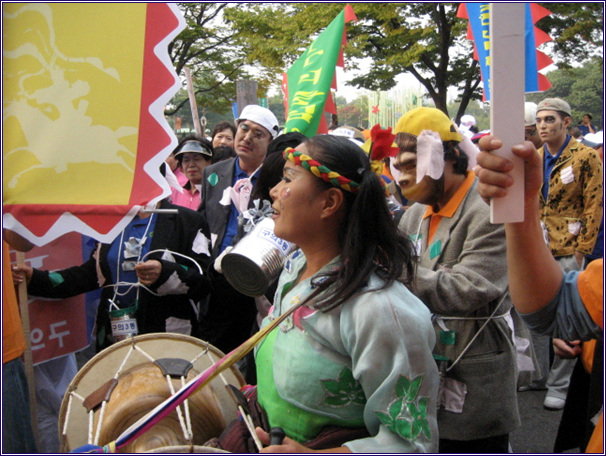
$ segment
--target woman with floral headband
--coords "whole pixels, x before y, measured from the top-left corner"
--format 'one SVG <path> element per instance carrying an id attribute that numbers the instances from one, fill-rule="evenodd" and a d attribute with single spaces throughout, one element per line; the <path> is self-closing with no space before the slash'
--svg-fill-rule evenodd
<path id="1" fill-rule="evenodd" d="M 384 188 L 364 151 L 348 139 L 336 136 L 320 135 L 307 140 L 295 149 L 286 149 L 283 179 L 271 191 L 274 211 L 275 235 L 297 245 L 299 249 L 288 258 L 278 284 L 274 304 L 263 326 L 296 304 L 304 303 L 261 342 L 256 351 L 257 379 L 256 403 L 251 403 L 251 411 L 261 408 L 265 430 L 257 427 L 258 438 L 263 445 L 270 445 L 269 428 L 281 427 L 287 436 L 282 443 L 266 446 L 261 452 L 298 453 L 313 451 L 379 453 L 435 452 L 437 448 L 436 401 L 439 376 L 432 352 L 435 340 L 428 310 L 398 279 L 403 275 L 413 281 L 413 247 L 398 231 L 387 206 Z M 229 451 L 244 451 L 247 447 L 230 447 L 221 443 Z"/>

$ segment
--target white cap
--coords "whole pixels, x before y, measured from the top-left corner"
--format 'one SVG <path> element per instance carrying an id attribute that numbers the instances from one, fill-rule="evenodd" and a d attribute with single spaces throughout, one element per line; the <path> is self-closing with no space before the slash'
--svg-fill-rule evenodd
<path id="1" fill-rule="evenodd" d="M 525 122 L 525 126 L 531 126 L 536 125 L 537 104 L 532 102 L 525 102 L 525 114 L 524 118 Z"/>
<path id="2" fill-rule="evenodd" d="M 360 130 L 354 127 L 346 126 L 342 126 L 344 127 L 339 127 L 335 129 L 328 132 L 331 135 L 342 136 L 347 138 L 353 141 L 359 145 L 364 144 L 366 140 L 364 136 Z"/>
<path id="3" fill-rule="evenodd" d="M 248 120 L 257 123 L 269 131 L 273 139 L 278 135 L 280 130 L 278 121 L 274 114 L 269 109 L 256 105 L 247 105 L 242 111 L 239 117 L 236 121 L 237 123 L 242 120 Z"/>
<path id="4" fill-rule="evenodd" d="M 583 139 L 595 144 L 598 146 L 603 144 L 603 139 L 604 135 L 603 130 L 599 132 L 593 133 L 589 133 L 583 136 Z"/>
<path id="5" fill-rule="evenodd" d="M 471 115 L 464 115 L 461 117 L 461 121 L 460 128 L 467 130 L 472 126 L 476 124 L 476 119 Z"/>

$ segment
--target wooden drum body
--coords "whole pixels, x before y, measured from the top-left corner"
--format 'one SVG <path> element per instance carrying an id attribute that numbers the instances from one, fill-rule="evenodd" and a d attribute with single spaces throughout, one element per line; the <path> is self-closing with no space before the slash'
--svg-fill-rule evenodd
<path id="1" fill-rule="evenodd" d="M 119 342 L 98 354 L 82 367 L 71 383 L 61 405 L 59 424 L 61 451 L 67 452 L 88 443 L 102 446 L 116 440 L 120 434 L 179 389 L 190 380 L 222 357 L 223 353 L 208 343 L 189 336 L 169 333 L 157 333 L 143 335 Z M 229 422 L 237 417 L 237 407 L 226 390 L 225 384 L 231 384 L 239 388 L 244 385 L 244 380 L 237 368 L 232 367 L 205 387 L 191 395 L 185 402 L 138 438 L 119 451 L 126 452 L 148 452 L 170 447 L 189 447 L 202 445 L 211 438 L 219 436 Z"/>

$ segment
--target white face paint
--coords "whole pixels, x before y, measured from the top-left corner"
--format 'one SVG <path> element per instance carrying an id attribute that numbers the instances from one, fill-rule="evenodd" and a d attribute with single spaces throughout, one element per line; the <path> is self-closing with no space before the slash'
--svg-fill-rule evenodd
<path id="1" fill-rule="evenodd" d="M 569 117 L 562 119 L 558 112 L 545 110 L 537 113 L 536 118 L 536 126 L 541 140 L 549 145 L 550 143 L 554 143 L 565 138 L 568 126 L 571 122 Z M 554 154 L 559 151 L 548 151 Z"/>

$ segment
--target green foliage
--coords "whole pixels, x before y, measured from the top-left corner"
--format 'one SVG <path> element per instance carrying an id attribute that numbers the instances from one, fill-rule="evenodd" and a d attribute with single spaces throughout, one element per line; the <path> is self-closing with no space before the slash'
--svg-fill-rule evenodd
<path id="1" fill-rule="evenodd" d="M 553 13 L 543 19 L 536 25 L 546 31 L 555 42 L 549 55 L 558 62 L 559 67 L 563 68 L 599 55 L 603 56 L 604 2 L 583 2 L 579 3 L 539 3 Z"/>
<path id="2" fill-rule="evenodd" d="M 528 95 L 526 99 L 537 103 L 545 98 L 553 97 L 562 98 L 570 104 L 573 116 L 573 125 L 577 124 L 585 113 L 590 113 L 593 117 L 592 123 L 600 129 L 603 128 L 604 97 L 603 82 L 603 58 L 594 58 L 580 67 L 556 69 L 546 75 L 552 84 L 550 89 L 542 93 Z"/>
<path id="3" fill-rule="evenodd" d="M 227 3 L 178 3 L 179 7 L 184 16 L 187 26 L 169 45 L 168 50 L 176 71 L 184 80 L 184 69 L 187 65 L 191 70 L 194 88 L 199 109 L 205 108 L 221 112 L 228 111 L 235 98 L 235 81 L 249 76 L 244 68 L 245 62 L 245 53 L 243 49 L 233 45 L 235 32 L 224 26 L 222 15 Z M 171 102 L 173 108 L 166 111 L 167 115 L 175 114 L 182 106 L 189 110 L 189 102 L 186 92 L 177 95 Z"/>
<path id="4" fill-rule="evenodd" d="M 337 3 L 179 3 L 189 27 L 170 44 L 169 51 L 178 73 L 187 65 L 193 69 L 198 105 L 217 112 L 227 112 L 236 97 L 234 81 L 252 76 L 258 82 L 260 95 L 266 93 L 268 88 L 281 85 L 281 76 L 347 4 Z M 462 115 L 475 109 L 474 100 L 481 100 L 480 75 L 478 65 L 472 58 L 472 42 L 466 39 L 467 21 L 456 17 L 457 3 L 352 3 L 359 22 L 347 24 L 348 45 L 345 49 L 347 72 L 355 75 L 350 84 L 359 88 L 387 91 L 395 86 L 397 75 L 411 73 L 427 91 L 430 103 L 458 121 Z M 545 50 L 561 68 L 582 62 L 603 50 L 603 3 L 542 3 L 553 13 L 536 24 L 553 38 L 554 42 L 546 45 Z M 458 103 L 447 107 L 447 93 L 452 87 L 458 90 Z M 589 105 L 596 116 L 602 112 L 592 100 L 578 106 Z M 363 61 L 371 62 L 369 69 L 357 73 Z M 275 107 L 270 99 L 270 109 L 282 110 L 281 104 Z M 182 101 L 174 100 L 173 105 L 187 103 L 186 96 Z"/>
<path id="5" fill-rule="evenodd" d="M 352 80 L 351 85 L 371 90 L 388 90 L 396 86 L 396 77 L 403 73 L 412 73 L 427 90 L 435 106 L 447 112 L 446 102 L 448 87 L 459 86 L 463 94 L 465 106 L 471 99 L 479 99 L 481 95 L 477 89 L 480 83 L 478 66 L 471 61 L 472 44 L 465 38 L 466 22 L 456 18 L 457 4 L 389 3 L 358 3 L 353 6 L 359 22 L 347 24 L 348 45 L 345 49 L 349 73 L 359 67 L 360 59 L 369 58 L 373 61 L 369 69 Z M 227 8 L 224 15 L 238 32 L 238 39 L 247 44 L 249 63 L 257 62 L 261 66 L 273 68 L 278 75 L 287 69 L 325 26 L 329 24 L 345 5 L 336 3 L 319 4 L 307 3 L 290 3 L 286 4 L 275 4 L 270 7 L 256 5 L 245 11 L 238 7 Z"/>
<path id="6" fill-rule="evenodd" d="M 364 129 L 368 122 L 368 97 L 360 97 L 350 102 L 347 102 L 346 98 L 340 96 L 335 98 L 335 103 L 337 107 L 337 110 L 339 125 L 346 125 L 362 129 Z"/>

